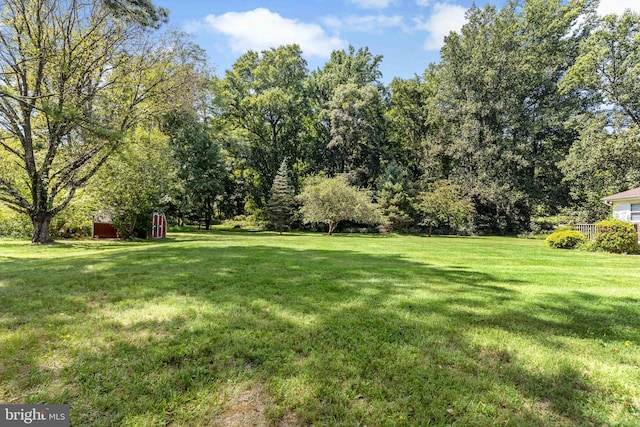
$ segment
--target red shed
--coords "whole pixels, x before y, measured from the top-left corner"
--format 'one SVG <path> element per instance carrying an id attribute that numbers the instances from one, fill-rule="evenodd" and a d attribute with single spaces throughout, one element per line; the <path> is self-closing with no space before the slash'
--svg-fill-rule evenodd
<path id="1" fill-rule="evenodd" d="M 93 217 L 93 238 L 118 238 L 120 237 L 116 228 L 112 225 L 110 216 L 105 214 L 100 214 Z"/>
<path id="2" fill-rule="evenodd" d="M 152 216 L 151 228 L 150 233 L 150 239 L 166 238 L 167 222 L 165 215 L 161 213 L 154 213 Z"/>

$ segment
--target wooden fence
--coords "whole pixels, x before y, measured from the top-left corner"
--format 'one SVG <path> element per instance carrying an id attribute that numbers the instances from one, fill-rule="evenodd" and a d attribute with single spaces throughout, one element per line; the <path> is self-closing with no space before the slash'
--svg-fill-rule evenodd
<path id="1" fill-rule="evenodd" d="M 576 224 L 576 230 L 579 231 L 585 235 L 589 241 L 595 240 L 596 228 L 595 224 Z M 638 237 L 638 241 L 640 244 L 640 224 L 635 223 L 634 226 L 636 230 Z"/>
<path id="2" fill-rule="evenodd" d="M 584 234 L 587 238 L 590 241 L 595 239 L 596 228 L 595 224 L 576 224 L 576 230 Z"/>

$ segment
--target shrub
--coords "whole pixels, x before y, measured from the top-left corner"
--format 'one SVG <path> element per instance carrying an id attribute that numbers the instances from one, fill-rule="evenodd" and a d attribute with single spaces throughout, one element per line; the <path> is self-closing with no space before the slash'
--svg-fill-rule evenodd
<path id="1" fill-rule="evenodd" d="M 614 253 L 633 253 L 638 251 L 638 237 L 634 226 L 630 223 L 617 220 L 607 220 L 596 223 L 596 228 L 595 245 L 598 249 Z"/>
<path id="2" fill-rule="evenodd" d="M 574 230 L 565 230 L 563 231 L 557 231 L 553 233 L 546 238 L 546 241 L 552 248 L 573 249 L 578 245 L 586 241 L 586 236 L 582 233 L 578 231 Z"/>
<path id="3" fill-rule="evenodd" d="M 533 217 L 530 222 L 530 231 L 536 234 L 541 234 L 550 233 L 556 231 L 560 231 L 561 228 L 569 229 L 572 228 L 565 225 L 571 223 L 571 222 L 567 216 L 561 215 L 556 215 L 554 216 L 543 216 Z"/>
<path id="4" fill-rule="evenodd" d="M 0 236 L 21 237 L 27 237 L 31 235 L 32 227 L 31 221 L 27 215 L 21 214 L 8 208 L 1 204 L 0 205 Z"/>

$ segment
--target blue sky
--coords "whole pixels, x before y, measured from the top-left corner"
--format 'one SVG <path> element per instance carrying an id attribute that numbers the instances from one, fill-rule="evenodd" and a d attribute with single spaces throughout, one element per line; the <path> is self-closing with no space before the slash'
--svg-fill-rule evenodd
<path id="1" fill-rule="evenodd" d="M 423 73 L 429 63 L 438 61 L 443 39 L 449 32 L 459 30 L 464 23 L 464 13 L 473 4 L 472 0 L 220 0 L 155 0 L 154 4 L 170 9 L 170 25 L 193 34 L 196 42 L 207 51 L 211 65 L 215 67 L 217 75 L 221 75 L 248 49 L 260 51 L 285 44 L 298 43 L 311 70 L 320 67 L 328 60 L 331 51 L 352 45 L 357 48 L 367 46 L 372 53 L 383 55 L 381 67 L 384 82 L 390 82 L 393 77 L 410 78 Z M 600 13 L 621 13 L 626 7 L 640 12 L 640 0 L 601 0 Z M 476 0 L 475 4 L 482 8 L 487 3 L 502 7 L 504 0 Z"/>

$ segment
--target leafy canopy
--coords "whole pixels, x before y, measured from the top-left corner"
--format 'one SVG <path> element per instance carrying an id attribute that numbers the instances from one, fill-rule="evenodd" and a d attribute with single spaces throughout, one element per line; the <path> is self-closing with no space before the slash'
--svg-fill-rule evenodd
<path id="1" fill-rule="evenodd" d="M 349 185 L 343 176 L 338 176 L 331 178 L 320 176 L 312 176 L 307 179 L 298 198 L 302 205 L 300 212 L 305 223 L 323 223 L 329 226 L 328 235 L 332 235 L 340 222 L 347 221 L 373 225 L 386 223 L 386 220 L 376 204 L 372 203 L 372 196 L 370 191 L 362 189 Z"/>

